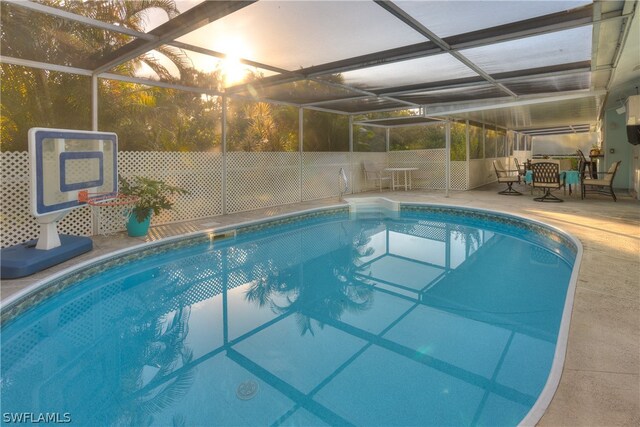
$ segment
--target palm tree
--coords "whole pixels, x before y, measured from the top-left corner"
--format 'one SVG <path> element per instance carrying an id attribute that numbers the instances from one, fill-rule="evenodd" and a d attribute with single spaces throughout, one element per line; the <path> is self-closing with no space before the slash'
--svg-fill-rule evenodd
<path id="1" fill-rule="evenodd" d="M 90 114 L 91 84 L 87 77 L 44 70 L 2 64 L 0 76 L 2 80 L 2 117 L 3 150 L 25 150 L 27 130 L 34 125 L 85 129 L 90 128 Z M 131 40 L 130 36 L 97 28 L 51 16 L 32 12 L 3 2 L 0 6 L 0 39 L 3 55 L 60 65 L 80 67 L 87 58 L 98 57 L 125 45 Z M 171 19 L 179 14 L 174 0 L 147 0 L 137 1 L 115 0 L 81 1 L 43 0 L 41 3 L 81 15 L 122 26 L 143 33 L 150 10 L 162 10 Z M 175 80 L 166 66 L 161 63 L 157 54 L 148 53 L 118 66 L 114 72 L 132 76 L 145 64 L 161 78 Z M 183 52 L 172 47 L 161 47 L 156 50 L 175 65 L 181 72 L 188 69 L 189 64 Z M 134 96 L 128 99 L 116 98 L 119 105 L 129 105 L 139 103 L 140 97 Z M 103 98 L 120 94 L 102 93 Z"/>

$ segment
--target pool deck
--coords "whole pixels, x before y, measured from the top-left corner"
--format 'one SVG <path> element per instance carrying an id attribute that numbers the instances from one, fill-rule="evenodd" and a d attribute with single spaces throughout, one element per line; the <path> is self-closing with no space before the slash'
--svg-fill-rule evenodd
<path id="1" fill-rule="evenodd" d="M 584 201 L 575 196 L 563 195 L 564 203 L 540 203 L 534 201 L 527 188 L 519 187 L 524 196 L 502 196 L 497 194 L 503 185 L 492 184 L 472 191 L 452 192 L 446 198 L 444 191 L 423 190 L 361 193 L 350 197 L 384 197 L 401 202 L 418 202 L 490 209 L 522 216 L 547 223 L 570 233 L 582 242 L 584 250 L 576 291 L 569 333 L 568 347 L 560 385 L 548 409 L 538 424 L 542 426 L 640 426 L 640 202 L 620 192 L 617 204 L 610 197 L 595 195 Z M 94 251 L 26 278 L 1 281 L 0 298 L 4 299 L 32 284 L 77 263 L 135 245 L 171 236 L 217 227 L 318 207 L 339 204 L 336 198 L 282 206 L 194 221 L 152 227 L 147 237 L 131 238 L 124 233 L 94 237 Z"/>

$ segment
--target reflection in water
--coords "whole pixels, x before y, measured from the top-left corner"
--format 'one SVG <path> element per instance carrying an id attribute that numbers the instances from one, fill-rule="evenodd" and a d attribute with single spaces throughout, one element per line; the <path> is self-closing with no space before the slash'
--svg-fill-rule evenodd
<path id="1" fill-rule="evenodd" d="M 69 412 L 75 424 L 92 425 L 184 425 L 275 424 L 436 425 L 517 424 L 535 401 L 549 373 L 571 267 L 549 249 L 507 236 L 497 225 L 486 229 L 424 218 L 388 218 L 372 215 L 352 221 L 342 217 L 315 218 L 296 231 L 288 226 L 156 256 L 86 281 L 2 329 L 2 412 Z M 238 399 L 237 388 L 251 380 L 258 385 L 252 399 Z"/>
<path id="2" fill-rule="evenodd" d="M 367 280 L 355 274 L 358 268 L 362 263 L 361 258 L 372 254 L 374 249 L 368 246 L 370 239 L 366 234 L 372 226 L 363 224 L 362 229 L 354 236 L 352 244 L 342 245 L 324 257 L 310 260 L 302 263 L 297 270 L 316 279 L 312 281 L 292 281 L 295 272 L 290 269 L 280 272 L 274 269 L 272 265 L 266 275 L 255 280 L 246 292 L 247 301 L 257 303 L 260 307 L 269 306 L 274 313 L 279 314 L 294 313 L 301 335 L 308 332 L 314 335 L 312 319 L 317 318 L 339 319 L 344 312 L 356 313 L 370 308 L 373 301 L 373 289 Z M 274 301 L 274 295 L 285 296 L 285 304 L 280 304 Z M 325 324 L 321 321 L 316 322 L 321 329 Z"/>

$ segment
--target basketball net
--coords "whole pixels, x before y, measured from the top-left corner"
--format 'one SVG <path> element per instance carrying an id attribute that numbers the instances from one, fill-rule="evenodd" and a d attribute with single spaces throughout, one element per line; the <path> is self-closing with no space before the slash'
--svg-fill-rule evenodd
<path id="1" fill-rule="evenodd" d="M 104 236 L 118 232 L 123 230 L 139 198 L 136 196 L 126 195 L 118 192 L 104 193 L 93 193 L 83 190 L 78 193 L 78 202 L 85 203 L 90 206 L 97 226 L 95 231 L 99 234 Z M 103 228 L 106 223 L 109 226 Z"/>

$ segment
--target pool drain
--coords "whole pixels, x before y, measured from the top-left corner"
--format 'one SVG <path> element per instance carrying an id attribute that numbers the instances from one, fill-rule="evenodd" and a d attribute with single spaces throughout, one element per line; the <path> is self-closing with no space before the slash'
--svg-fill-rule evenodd
<path id="1" fill-rule="evenodd" d="M 249 400 L 253 398 L 257 394 L 259 387 L 258 383 L 253 380 L 248 380 L 239 384 L 236 390 L 236 395 L 239 399 L 244 400 Z"/>

